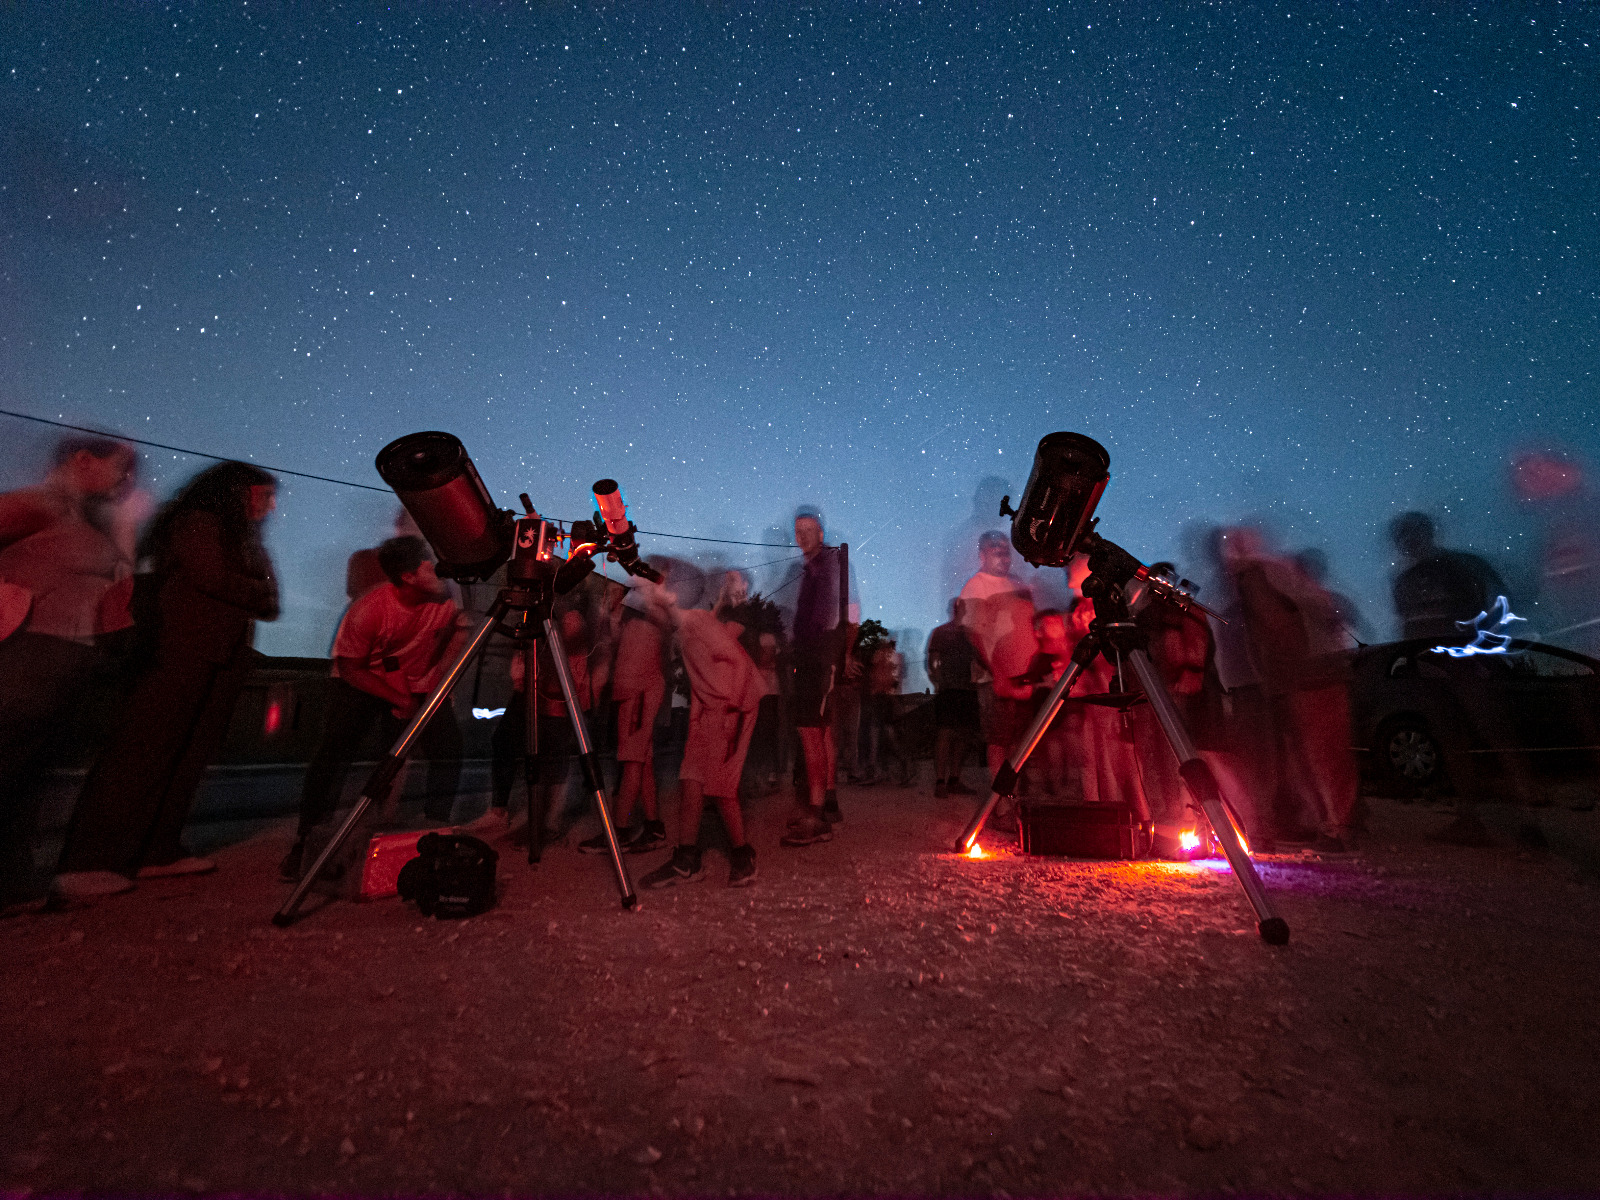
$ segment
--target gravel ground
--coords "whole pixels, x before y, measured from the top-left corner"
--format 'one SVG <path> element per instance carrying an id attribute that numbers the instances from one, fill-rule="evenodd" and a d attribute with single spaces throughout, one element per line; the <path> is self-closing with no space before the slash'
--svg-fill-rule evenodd
<path id="1" fill-rule="evenodd" d="M 88 909 L 0 921 L 0 1190 L 11 1192 L 905 1193 L 1594 1191 L 1600 1187 L 1600 1024 L 1595 946 L 1600 890 L 1562 858 L 1504 848 L 1473 851 L 1426 842 L 1445 814 L 1375 800 L 1371 840 L 1356 857 L 1271 857 L 1261 874 L 1295 932 L 1288 948 L 1265 947 L 1232 877 L 1216 865 L 1095 864 L 999 855 L 975 862 L 944 854 L 969 805 L 881 787 L 843 793 L 847 822 L 833 842 L 794 852 L 775 844 L 786 811 L 777 798 L 751 806 L 761 876 L 753 889 L 727 889 L 724 859 L 708 852 L 706 880 L 644 896 L 639 912 L 620 911 L 605 862 L 557 846 L 535 870 L 507 852 L 499 908 L 467 922 L 425 921 L 396 901 L 329 904 L 287 931 L 267 922 L 285 893 L 273 872 L 289 831 L 279 823 L 224 851 L 215 877 L 154 882 Z M 629 859 L 637 878 L 662 856 Z"/>

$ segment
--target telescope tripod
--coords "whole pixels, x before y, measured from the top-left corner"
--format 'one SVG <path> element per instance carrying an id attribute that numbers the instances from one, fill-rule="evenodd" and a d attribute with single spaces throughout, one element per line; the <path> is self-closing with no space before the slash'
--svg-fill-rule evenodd
<path id="1" fill-rule="evenodd" d="M 1179 764 L 1179 776 L 1209 824 L 1256 916 L 1261 939 L 1274 946 L 1288 943 L 1289 925 L 1274 911 L 1232 819 L 1210 766 L 1201 758 L 1171 696 L 1147 654 L 1144 635 L 1131 618 L 1123 587 L 1140 565 L 1116 545 L 1092 533 L 1088 535 L 1091 573 L 1083 586 L 1083 594 L 1094 601 L 1096 614 L 1088 633 L 1074 650 L 1068 668 L 1052 689 L 1024 736 L 997 772 L 988 795 L 966 827 L 954 848 L 957 853 L 969 852 L 999 801 L 1015 795 L 1021 770 L 1061 710 L 1074 683 L 1099 654 L 1129 663 Z"/>
<path id="2" fill-rule="evenodd" d="M 293 922 L 305 897 L 326 866 L 359 825 L 368 808 L 387 797 L 407 757 L 424 728 L 444 704 L 473 661 L 479 658 L 496 632 L 513 639 L 523 657 L 526 722 L 525 771 L 529 802 L 529 862 L 537 860 L 541 830 L 532 827 L 537 807 L 533 802 L 538 740 L 538 641 L 547 644 L 575 736 L 586 786 L 600 818 L 623 908 L 633 909 L 638 901 L 617 841 L 598 758 L 579 703 L 560 631 L 552 616 L 557 561 L 540 561 L 534 554 L 524 554 L 521 540 L 509 565 L 507 586 L 500 590 L 485 619 L 367 781 L 356 804 L 272 920 L 280 928 Z M 501 623 L 509 614 L 516 614 L 516 625 L 507 626 Z"/>

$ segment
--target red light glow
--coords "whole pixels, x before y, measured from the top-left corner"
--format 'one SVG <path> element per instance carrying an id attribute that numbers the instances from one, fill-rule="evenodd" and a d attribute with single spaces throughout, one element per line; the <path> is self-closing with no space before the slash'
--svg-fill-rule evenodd
<path id="1" fill-rule="evenodd" d="M 281 726 L 282 720 L 282 707 L 280 701 L 274 700 L 268 703 L 265 710 L 263 728 L 264 736 L 271 736 L 277 733 Z"/>
<path id="2" fill-rule="evenodd" d="M 1179 834 L 1179 844 L 1181 849 L 1186 852 L 1192 852 L 1200 848 L 1200 838 L 1194 830 L 1185 830 Z"/>
<path id="3" fill-rule="evenodd" d="M 972 859 L 983 859 L 987 857 L 980 844 L 974 843 L 966 855 L 968 857 Z"/>

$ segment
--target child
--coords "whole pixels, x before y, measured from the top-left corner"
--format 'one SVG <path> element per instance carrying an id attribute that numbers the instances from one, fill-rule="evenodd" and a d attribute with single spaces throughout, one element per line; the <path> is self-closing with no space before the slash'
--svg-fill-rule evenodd
<path id="1" fill-rule="evenodd" d="M 748 886 L 756 877 L 754 849 L 747 842 L 737 793 L 763 690 L 760 673 L 738 640 L 744 628 L 738 623 L 723 624 L 710 611 L 679 608 L 680 601 L 692 602 L 699 596 L 677 595 L 691 586 L 686 583 L 657 589 L 657 598 L 675 627 L 692 690 L 688 736 L 680 772 L 681 791 L 680 840 L 669 861 L 640 880 L 643 887 L 659 888 L 693 880 L 702 871 L 702 853 L 697 840 L 706 796 L 715 801 L 731 842 L 729 886 Z"/>
<path id="2" fill-rule="evenodd" d="M 659 819 L 654 766 L 654 733 L 656 718 L 665 695 L 663 642 L 668 623 L 660 605 L 652 602 L 648 581 L 632 588 L 624 605 L 611 691 L 616 713 L 616 757 L 622 773 L 612 815 L 619 842 L 628 853 L 641 853 L 658 848 L 667 841 L 665 824 Z M 578 844 L 580 852 L 605 853 L 609 849 L 603 832 Z M 637 801 L 642 804 L 644 820 L 639 825 L 623 828 Z"/>

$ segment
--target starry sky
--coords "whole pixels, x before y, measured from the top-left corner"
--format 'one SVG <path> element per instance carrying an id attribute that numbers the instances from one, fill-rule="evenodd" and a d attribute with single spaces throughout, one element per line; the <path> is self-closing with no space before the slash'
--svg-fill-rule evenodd
<path id="1" fill-rule="evenodd" d="M 1438 516 L 1444 542 L 1481 549 L 1532 597 L 1534 529 L 1506 485 L 1507 454 L 1528 445 L 1600 459 L 1594 355 L 1600 346 L 1600 10 L 1591 5 L 1075 4 L 313 4 L 219 2 L 0 6 L 0 407 L 373 485 L 372 455 L 395 435 L 434 427 L 456 432 L 508 507 L 524 489 L 548 515 L 585 516 L 594 478 L 621 479 L 641 529 L 782 544 L 797 504 L 820 505 L 832 540 L 850 541 L 865 615 L 924 636 L 967 571 L 1001 492 L 1020 492 L 1037 438 L 1056 428 L 1089 433 L 1113 454 L 1101 530 L 1146 558 L 1173 557 L 1198 576 L 1190 532 L 1208 521 L 1265 520 L 1288 547 L 1323 547 L 1336 582 L 1387 628 L 1388 518 L 1412 506 Z M 285 583 L 286 614 L 257 641 L 269 653 L 324 653 L 343 602 L 344 556 L 386 535 L 394 502 L 379 493 L 286 477 L 269 539 Z M 2 417 L 1 486 L 35 475 L 50 434 Z M 647 552 L 694 553 L 705 563 L 772 564 L 785 550 L 640 538 Z M 145 477 L 162 492 L 204 462 L 152 450 Z M 755 572 L 770 588 L 785 564 Z"/>

